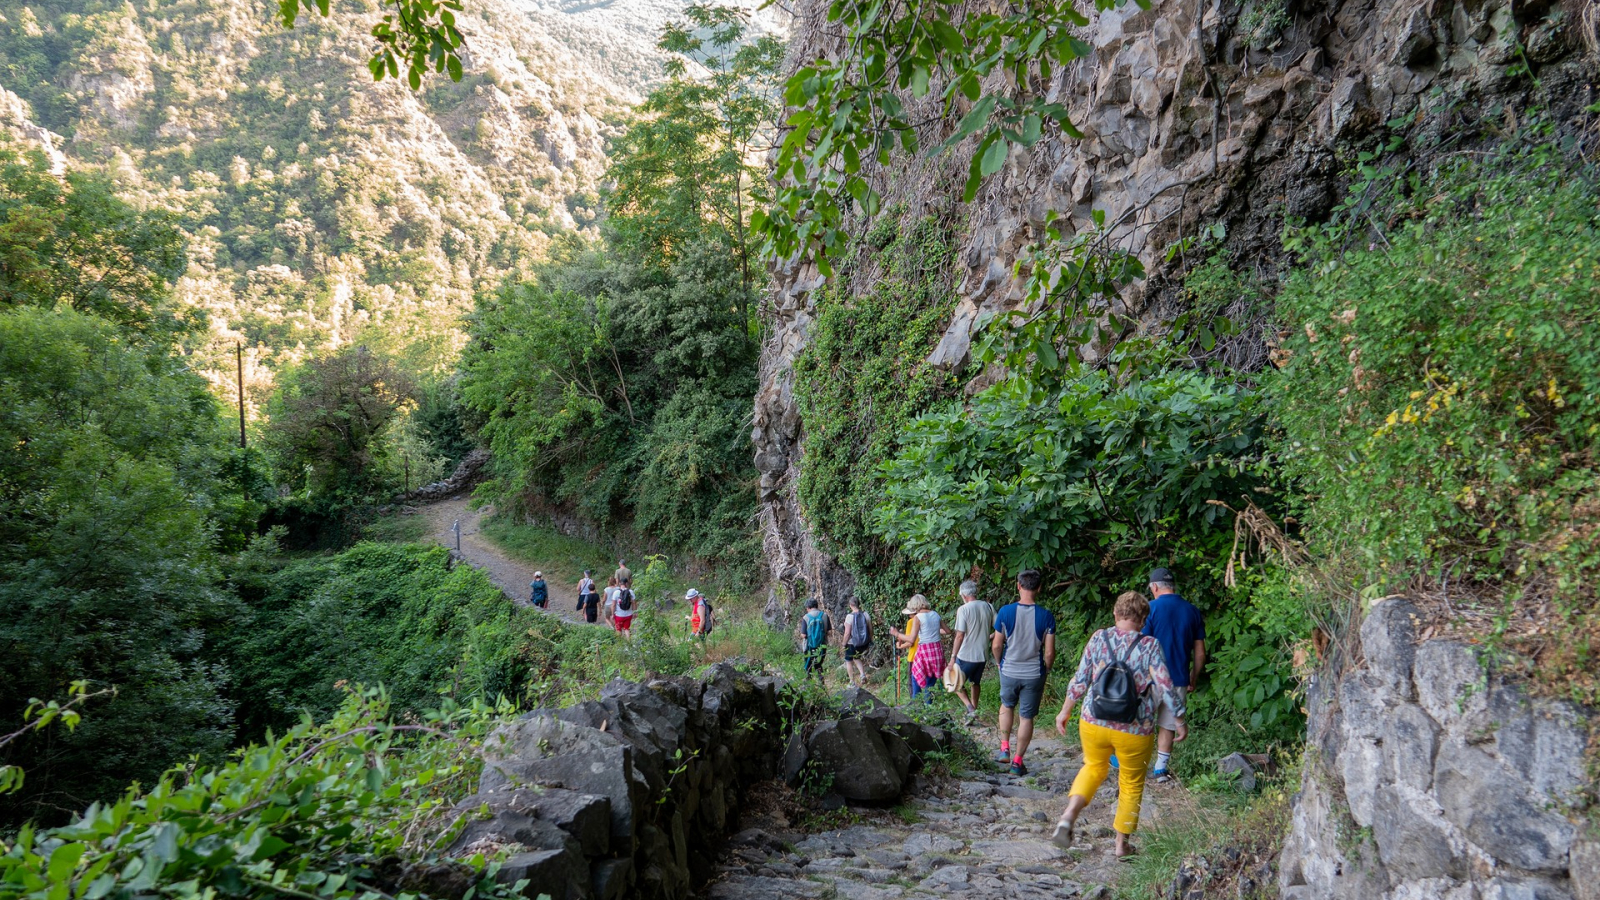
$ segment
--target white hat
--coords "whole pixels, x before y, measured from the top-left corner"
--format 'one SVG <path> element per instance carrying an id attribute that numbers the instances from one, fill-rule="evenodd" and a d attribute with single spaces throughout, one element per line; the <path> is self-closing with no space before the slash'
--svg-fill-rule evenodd
<path id="1" fill-rule="evenodd" d="M 955 693 L 963 689 L 966 684 L 966 679 L 964 671 L 953 660 L 946 668 L 942 676 L 943 685 L 949 693 Z"/>
<path id="2" fill-rule="evenodd" d="M 533 574 L 535 578 L 542 578 L 542 571 L 537 571 Z"/>
<path id="3" fill-rule="evenodd" d="M 701 595 L 697 589 L 690 588 L 685 596 L 685 600 L 692 600 L 701 597 Z"/>

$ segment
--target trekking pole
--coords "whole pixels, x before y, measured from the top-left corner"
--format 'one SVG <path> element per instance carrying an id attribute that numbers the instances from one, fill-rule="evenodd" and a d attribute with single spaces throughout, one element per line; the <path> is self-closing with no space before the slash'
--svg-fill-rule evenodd
<path id="1" fill-rule="evenodd" d="M 895 704 L 898 706 L 900 702 L 900 689 L 901 685 L 899 673 L 900 671 L 900 657 L 897 647 L 894 654 L 895 662 Z"/>

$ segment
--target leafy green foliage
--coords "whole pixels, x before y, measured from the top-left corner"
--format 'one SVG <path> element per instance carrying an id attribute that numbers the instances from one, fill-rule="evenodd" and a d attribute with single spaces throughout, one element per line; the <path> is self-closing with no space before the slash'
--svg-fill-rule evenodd
<path id="1" fill-rule="evenodd" d="M 1256 483 L 1246 468 L 1257 449 L 1261 418 L 1252 395 L 1210 376 L 1181 370 L 1124 384 L 1103 370 L 1090 370 L 1056 391 L 1043 390 L 1026 374 L 1011 377 L 975 395 L 970 402 L 923 415 L 904 427 L 901 451 L 882 465 L 887 503 L 879 508 L 874 523 L 883 535 L 922 562 L 924 574 L 980 568 L 1001 572 L 1047 567 L 1069 583 L 1067 596 L 1077 603 L 1099 598 L 1108 585 L 1138 580 L 1135 570 L 1170 552 L 1169 543 L 1226 523 L 1227 512 L 1207 501 L 1250 496 Z"/>
<path id="2" fill-rule="evenodd" d="M 232 735 L 230 706 L 218 694 L 227 676 L 204 659 L 201 630 L 226 612 L 225 599 L 213 589 L 216 522 L 252 521 L 261 506 L 222 476 L 231 451 L 206 385 L 165 349 L 133 341 L 117 326 L 74 310 L 22 307 L 0 312 L 0 462 L 0 721 L 15 721 L 31 697 L 57 696 L 72 680 L 119 687 L 118 695 L 72 734 L 30 735 L 5 748 L 5 761 L 21 763 L 29 772 L 28 789 L 9 804 L 63 803 L 115 793 L 131 778 L 152 778 L 178 758 L 222 749 Z"/>
<path id="3" fill-rule="evenodd" d="M 1357 190 L 1328 226 L 1290 231 L 1285 245 L 1303 255 L 1305 267 L 1290 278 L 1278 301 L 1285 331 L 1281 369 L 1267 384 L 1282 432 L 1281 461 L 1304 490 L 1303 514 L 1315 548 L 1328 559 L 1347 560 L 1363 576 L 1396 587 L 1419 575 L 1465 595 L 1479 593 L 1491 608 L 1549 602 L 1573 618 L 1546 650 L 1542 673 L 1555 679 L 1592 669 L 1600 628 L 1580 624 L 1593 607 L 1596 437 L 1600 431 L 1600 332 L 1593 292 L 1600 235 L 1595 210 L 1600 193 L 1591 171 L 1567 161 L 1555 145 L 1517 142 L 1488 158 L 1448 157 L 1432 174 L 1399 177 L 1369 165 Z M 1541 631 L 1559 624 L 1541 612 Z M 1395 223 L 1374 233 L 1375 222 Z"/>
<path id="4" fill-rule="evenodd" d="M 605 196 L 613 245 L 656 265 L 669 266 L 685 251 L 712 238 L 737 256 L 744 290 L 754 291 L 765 274 L 759 265 L 752 267 L 749 227 L 753 188 L 766 182 L 767 170 L 756 154 L 778 116 L 774 75 L 783 59 L 784 45 L 770 35 L 747 40 L 748 14 L 735 7 L 692 4 L 685 10 L 685 21 L 668 25 L 658 46 L 673 55 L 667 64 L 668 81 L 653 91 L 635 113 L 637 118 L 614 144 L 608 178 L 613 184 Z"/>
<path id="5" fill-rule="evenodd" d="M 1306 256 L 1307 269 L 1291 279 L 1279 299 L 1287 361 L 1271 384 L 1285 432 L 1284 463 L 1312 495 L 1311 512 L 1330 540 L 1346 535 L 1374 572 L 1394 576 L 1416 565 L 1456 578 L 1471 570 L 1480 578 L 1511 575 L 1522 560 L 1518 550 L 1536 543 L 1588 493 L 1600 418 L 1600 337 L 1593 300 L 1596 189 L 1585 173 L 1571 172 L 1553 148 L 1535 148 L 1485 163 L 1449 162 L 1391 215 L 1401 224 L 1368 248 L 1348 248 L 1351 237 L 1362 238 L 1366 223 L 1341 219 L 1329 227 L 1292 232 L 1288 245 Z"/>
<path id="6" fill-rule="evenodd" d="M 22 728 L 0 736 L 0 749 L 34 731 L 39 732 L 58 722 L 70 732 L 75 730 L 83 715 L 76 709 L 90 700 L 115 693 L 114 687 L 91 691 L 88 681 L 78 680 L 68 686 L 68 698 L 64 701 L 32 698 L 22 712 Z M 0 795 L 18 792 L 24 784 L 25 773 L 20 766 L 13 764 L 0 764 Z"/>
<path id="7" fill-rule="evenodd" d="M 867 239 L 882 270 L 865 296 L 849 296 L 844 278 L 826 285 L 819 294 L 808 344 L 796 361 L 795 393 L 806 432 L 805 460 L 796 487 L 809 524 L 859 579 L 860 594 L 875 615 L 902 599 L 910 569 L 873 533 L 872 514 L 884 501 L 883 489 L 873 465 L 892 454 L 907 421 L 955 392 L 958 376 L 925 362 L 939 340 L 950 309 L 950 230 L 929 217 L 902 229 L 892 214 Z"/>
<path id="8" fill-rule="evenodd" d="M 291 896 L 336 900 L 414 895 L 420 888 L 406 873 L 427 864 L 454 867 L 473 884 L 476 898 L 518 898 L 522 885 L 497 885 L 481 856 L 465 862 L 444 858 L 437 849 L 449 839 L 453 803 L 471 792 L 479 766 L 475 753 L 497 720 L 490 708 L 448 706 L 408 725 L 393 722 L 381 691 L 356 689 L 325 726 L 302 722 L 280 737 L 247 748 L 227 764 L 173 769 L 146 791 L 131 789 L 116 802 L 94 805 L 71 824 L 40 831 L 26 825 L 9 844 L 0 840 L 0 894 L 32 900 L 136 896 L 260 898 Z"/>
<path id="9" fill-rule="evenodd" d="M 383 0 L 384 16 L 372 27 L 371 34 L 377 45 L 367 63 L 374 80 L 399 77 L 401 62 L 405 62 L 407 82 L 412 90 L 418 90 L 430 69 L 438 73 L 447 73 L 452 81 L 461 82 L 463 73 L 460 51 L 466 41 L 456 25 L 456 14 L 464 9 L 459 0 Z M 302 14 L 302 7 L 313 6 L 324 18 L 330 14 L 330 0 L 278 0 L 278 19 L 285 28 L 293 28 Z"/>
<path id="10" fill-rule="evenodd" d="M 976 12 L 953 0 L 917 0 L 899 5 L 877 0 L 835 0 L 827 10 L 830 26 L 843 32 L 843 52 L 803 63 L 786 81 L 783 100 L 793 110 L 784 123 L 788 128 L 775 163 L 776 192 L 766 211 L 754 220 L 769 256 L 814 255 L 824 275 L 851 249 L 843 224 L 851 210 L 876 215 L 882 200 L 867 179 L 863 165 L 887 165 L 896 149 L 914 155 L 921 147 L 916 118 L 907 104 L 937 93 L 942 115 L 961 118 L 941 150 L 975 137 L 963 199 L 971 202 L 982 180 L 1002 169 L 1013 146 L 1033 146 L 1049 124 L 1077 137 L 1065 104 L 1046 98 L 1054 74 L 1090 52 L 1075 32 L 1089 22 L 1073 5 L 1023 0 Z M 1121 5 L 1115 0 L 1095 0 L 1101 10 Z"/>
<path id="11" fill-rule="evenodd" d="M 760 272 L 752 271 L 749 229 L 751 155 L 761 124 L 770 116 L 772 85 L 780 47 L 769 38 L 742 45 L 746 20 L 738 11 L 692 5 L 687 22 L 667 29 L 659 46 L 680 56 L 667 82 L 652 92 L 637 120 L 615 147 L 605 246 L 591 250 L 571 245 L 531 281 L 509 283 L 479 301 L 462 361 L 461 394 L 494 454 L 493 478 L 484 489 L 505 509 L 520 510 L 551 502 L 568 505 L 610 532 L 632 526 L 665 544 L 720 563 L 737 580 L 753 575 L 758 548 L 752 523 L 756 482 L 747 435 L 758 351 L 753 310 Z"/>
<path id="12" fill-rule="evenodd" d="M 266 433 L 281 484 L 302 488 L 309 494 L 340 494 L 350 497 L 360 497 L 383 485 L 377 476 L 384 471 L 386 445 L 381 439 L 418 392 L 410 376 L 400 366 L 362 346 L 348 348 L 308 360 L 285 378 L 271 406 L 271 426 Z M 391 473 L 396 467 L 391 463 L 386 467 Z"/>
<path id="13" fill-rule="evenodd" d="M 85 174 L 71 173 L 63 180 L 50 173 L 44 154 L 0 138 L 0 309 L 24 305 L 52 308 L 62 303 L 140 332 L 170 334 L 182 328 L 172 302 L 172 285 L 187 264 L 183 237 L 167 215 L 138 211 L 113 195 L 107 181 Z"/>
<path id="14" fill-rule="evenodd" d="M 383 684 L 395 708 L 415 712 L 434 706 L 441 693 L 462 702 L 523 697 L 531 676 L 522 652 L 528 633 L 554 626 L 546 615 L 510 603 L 479 569 L 452 564 L 444 547 L 363 543 L 337 555 L 284 562 L 269 536 L 241 558 L 231 577 L 244 607 L 217 643 L 233 675 L 241 734 L 251 737 L 286 728 L 306 714 L 320 721 L 340 706 L 343 683 Z"/>

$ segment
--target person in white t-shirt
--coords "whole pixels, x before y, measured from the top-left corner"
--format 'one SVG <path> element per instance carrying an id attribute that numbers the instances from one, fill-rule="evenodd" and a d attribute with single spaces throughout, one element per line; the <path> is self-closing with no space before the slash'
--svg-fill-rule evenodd
<path id="1" fill-rule="evenodd" d="M 608 618 L 615 630 L 625 637 L 631 637 L 631 626 L 637 610 L 637 599 L 631 588 L 631 578 L 622 581 L 613 595 L 608 613 Z"/>
<path id="2" fill-rule="evenodd" d="M 866 679 L 866 671 L 861 656 L 871 645 L 871 620 L 869 614 L 863 609 L 859 598 L 853 596 L 848 600 L 850 611 L 844 619 L 844 668 L 853 685 L 860 686 L 864 684 Z"/>
<path id="3" fill-rule="evenodd" d="M 990 637 L 994 631 L 995 610 L 989 602 L 977 598 L 977 584 L 969 579 L 960 585 L 962 604 L 955 614 L 953 653 L 955 663 L 965 677 L 965 686 L 956 694 L 967 708 L 966 721 L 970 723 L 975 720 L 979 712 L 982 679 L 988 662 Z"/>

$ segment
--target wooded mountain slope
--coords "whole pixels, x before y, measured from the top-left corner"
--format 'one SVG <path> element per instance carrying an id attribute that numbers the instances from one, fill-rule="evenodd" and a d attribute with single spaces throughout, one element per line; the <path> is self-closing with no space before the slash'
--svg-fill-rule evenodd
<path id="1" fill-rule="evenodd" d="M 592 229 L 598 217 L 597 183 L 604 169 L 604 149 L 625 104 L 661 66 L 653 42 L 614 34 L 594 41 L 585 20 L 534 9 L 499 0 L 472 3 L 464 28 L 468 38 L 466 77 L 456 84 L 440 76 L 415 94 L 394 80 L 374 84 L 365 64 L 376 3 L 341 4 L 329 20 L 311 14 L 291 31 L 278 26 L 268 5 L 242 0 L 148 0 L 137 4 L 84 0 L 49 0 L 0 12 L 0 120 L 14 136 L 53 142 L 73 167 L 104 169 L 124 197 L 142 206 L 171 211 L 190 238 L 191 267 L 179 286 L 180 298 L 211 313 L 211 333 L 195 345 L 223 391 L 231 394 L 233 341 L 247 345 L 251 402 L 262 399 L 273 372 L 315 350 L 357 341 L 410 358 L 422 370 L 450 359 L 458 345 L 457 318 L 478 290 L 542 257 L 554 235 Z"/>

